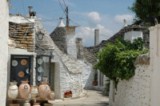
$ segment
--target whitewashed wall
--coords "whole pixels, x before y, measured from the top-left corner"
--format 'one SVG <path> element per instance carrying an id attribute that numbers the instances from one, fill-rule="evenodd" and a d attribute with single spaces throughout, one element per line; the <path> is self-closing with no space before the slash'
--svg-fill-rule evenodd
<path id="1" fill-rule="evenodd" d="M 110 92 L 110 106 L 150 106 L 151 94 L 151 79 L 152 71 L 149 65 L 138 65 L 136 68 L 135 73 L 136 71 L 135 76 L 128 81 L 124 80 L 119 82 L 117 88 L 117 92 L 116 89 L 114 94 L 113 92 L 113 86 L 111 82 L 112 90 Z"/>
<path id="2" fill-rule="evenodd" d="M 82 60 L 78 60 L 72 57 L 69 56 L 71 55 L 67 55 L 61 52 L 56 45 L 52 42 L 52 45 L 54 45 L 54 50 L 55 48 L 53 55 L 54 53 L 54 59 L 51 61 L 57 64 L 55 72 L 56 74 L 55 79 L 58 81 L 55 81 L 55 93 L 57 98 L 64 98 L 64 92 L 68 90 L 71 90 L 73 94 L 73 98 L 82 96 L 84 92 L 84 88 L 86 87 L 90 87 L 92 83 L 91 84 L 92 80 L 91 76 L 92 70 L 92 65 Z"/>
<path id="3" fill-rule="evenodd" d="M 160 87 L 160 82 L 159 84 L 160 78 L 160 69 L 159 71 L 160 67 L 159 68 L 160 64 L 160 24 L 158 25 L 157 25 L 153 27 L 150 28 L 150 56 L 151 60 L 150 64 L 153 70 L 152 78 L 151 87 L 151 106 L 159 106 L 160 102 L 160 91 L 159 93 Z"/>
<path id="4" fill-rule="evenodd" d="M 143 32 L 141 31 L 128 31 L 130 32 L 126 32 L 124 36 L 124 40 L 128 40 L 132 42 L 135 40 L 133 39 L 142 38 L 143 40 Z"/>
<path id="5" fill-rule="evenodd" d="M 75 39 L 74 35 L 68 35 L 66 36 L 67 48 L 67 54 L 71 57 L 76 59 L 77 57 L 77 50 L 76 46 Z"/>
<path id="6" fill-rule="evenodd" d="M 8 54 L 8 41 L 7 43 L 8 39 L 8 16 L 9 14 L 8 9 L 8 5 L 7 0 L 1 0 L 0 3 L 0 65 L 1 63 L 0 68 L 0 79 L 1 77 L 0 84 L 0 99 L 1 97 L 0 101 L 0 105 L 3 106 L 7 105 L 6 104 L 6 100 L 7 86 L 7 60 L 8 56 L 7 58 Z"/>

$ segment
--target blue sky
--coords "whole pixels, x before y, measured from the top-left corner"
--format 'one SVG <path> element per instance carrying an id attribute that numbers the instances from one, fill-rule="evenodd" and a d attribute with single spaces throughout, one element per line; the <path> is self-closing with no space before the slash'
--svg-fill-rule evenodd
<path id="1" fill-rule="evenodd" d="M 126 19 L 129 25 L 133 22 L 134 14 L 127 8 L 129 7 L 133 4 L 134 0 L 64 0 L 67 6 L 68 4 L 69 8 L 69 15 L 71 20 L 71 24 L 78 25 L 76 37 L 80 37 L 83 38 L 84 45 L 87 46 L 93 46 L 94 42 L 94 29 L 96 28 L 100 29 L 100 41 L 104 39 L 108 39 L 110 37 L 115 33 L 120 30 L 123 26 L 123 20 Z M 25 16 L 28 12 L 28 8 L 26 8 L 30 5 L 34 7 L 33 8 L 37 13 L 37 15 L 41 20 L 45 28 L 49 33 L 53 31 L 56 26 L 57 26 L 59 21 L 59 17 L 65 17 L 64 13 L 59 3 L 59 1 L 63 4 L 63 0 L 15 0 L 10 0 L 10 13 L 15 14 L 19 13 Z"/>

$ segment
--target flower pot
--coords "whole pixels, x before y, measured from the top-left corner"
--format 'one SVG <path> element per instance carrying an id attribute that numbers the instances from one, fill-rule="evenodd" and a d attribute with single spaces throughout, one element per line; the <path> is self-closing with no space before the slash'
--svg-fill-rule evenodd
<path id="1" fill-rule="evenodd" d="M 8 97 L 11 99 L 16 99 L 18 96 L 18 89 L 17 82 L 10 82 L 10 84 L 8 90 Z"/>
<path id="2" fill-rule="evenodd" d="M 48 84 L 43 82 L 39 85 L 38 89 L 39 95 L 41 99 L 49 99 L 49 98 L 51 91 L 51 90 Z"/>
<path id="3" fill-rule="evenodd" d="M 20 98 L 24 99 L 28 99 L 29 98 L 30 90 L 30 84 L 29 86 L 28 81 L 22 81 L 22 82 L 19 87 L 19 94 Z"/>

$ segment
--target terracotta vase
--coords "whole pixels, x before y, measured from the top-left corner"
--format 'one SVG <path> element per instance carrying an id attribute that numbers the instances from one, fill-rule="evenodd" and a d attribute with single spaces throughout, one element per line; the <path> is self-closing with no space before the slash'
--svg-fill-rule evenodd
<path id="1" fill-rule="evenodd" d="M 36 103 L 32 106 L 40 106 L 40 104 L 38 103 Z"/>
<path id="2" fill-rule="evenodd" d="M 22 82 L 19 87 L 19 92 L 20 98 L 24 99 L 28 99 L 29 98 L 30 90 L 30 84 L 29 86 L 28 81 L 22 81 Z"/>
<path id="3" fill-rule="evenodd" d="M 42 82 L 39 87 L 38 89 L 39 95 L 41 99 L 49 99 L 49 95 L 50 97 L 51 90 L 48 84 L 43 82 Z"/>
<path id="4" fill-rule="evenodd" d="M 38 87 L 36 86 L 32 86 L 31 89 L 31 98 L 36 98 L 38 95 Z"/>
<path id="5" fill-rule="evenodd" d="M 11 99 L 16 99 L 18 96 L 18 89 L 17 82 L 10 82 L 10 84 L 8 90 L 8 97 Z"/>

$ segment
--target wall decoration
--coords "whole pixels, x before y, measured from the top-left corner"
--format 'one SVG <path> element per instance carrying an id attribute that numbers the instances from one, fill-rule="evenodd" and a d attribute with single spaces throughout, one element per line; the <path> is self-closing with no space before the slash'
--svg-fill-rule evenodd
<path id="1" fill-rule="evenodd" d="M 41 73 L 43 72 L 43 68 L 42 67 L 38 67 L 38 72 Z"/>
<path id="2" fill-rule="evenodd" d="M 27 63 L 28 63 L 26 59 L 22 59 L 21 61 L 21 65 L 27 65 Z"/>
<path id="3" fill-rule="evenodd" d="M 25 75 L 26 74 L 22 71 L 21 70 L 18 74 L 18 77 L 23 78 Z"/>
<path id="4" fill-rule="evenodd" d="M 41 75 L 40 77 L 39 75 L 37 78 L 38 81 L 41 81 L 42 79 Z"/>
<path id="5" fill-rule="evenodd" d="M 43 59 L 39 58 L 38 60 L 38 64 L 41 65 L 43 63 Z"/>
<path id="6" fill-rule="evenodd" d="M 25 72 L 27 73 L 25 74 L 29 74 L 29 68 L 27 68 Z"/>
<path id="7" fill-rule="evenodd" d="M 12 66 L 14 66 L 14 67 L 18 65 L 18 61 L 16 60 L 12 60 Z"/>

